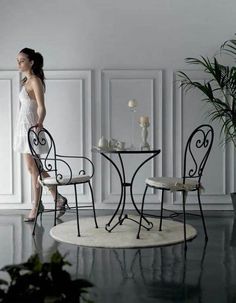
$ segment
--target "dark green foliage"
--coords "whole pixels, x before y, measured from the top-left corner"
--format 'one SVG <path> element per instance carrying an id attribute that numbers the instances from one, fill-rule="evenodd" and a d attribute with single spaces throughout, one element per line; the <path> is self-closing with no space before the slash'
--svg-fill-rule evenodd
<path id="1" fill-rule="evenodd" d="M 8 273 L 10 278 L 10 283 L 4 280 L 0 280 L 0 302 L 9 303 L 31 302 L 32 303 L 57 303 L 61 302 L 65 303 L 80 302 L 80 298 L 83 298 L 83 302 L 92 302 L 82 296 L 87 293 L 86 289 L 93 286 L 89 281 L 81 279 L 72 280 L 69 273 L 62 268 L 66 265 L 70 265 L 58 251 L 52 255 L 50 262 L 42 263 L 37 254 L 30 257 L 26 263 L 6 266 L 0 270 Z"/>
<path id="2" fill-rule="evenodd" d="M 201 56 L 200 59 L 196 58 L 186 58 L 186 63 L 198 65 L 204 72 L 210 76 L 210 79 L 203 82 L 192 81 L 188 75 L 181 71 L 178 74 L 181 80 L 181 86 L 187 91 L 190 89 L 195 88 L 201 91 L 204 96 L 202 100 L 210 104 L 211 108 L 209 115 L 213 121 L 216 120 L 220 120 L 222 124 L 222 129 L 220 130 L 225 132 L 227 142 L 231 140 L 236 148 L 236 68 L 233 66 L 227 66 L 220 64 L 216 57 L 210 58 Z M 228 40 L 221 46 L 221 50 L 236 56 L 236 40 Z"/>

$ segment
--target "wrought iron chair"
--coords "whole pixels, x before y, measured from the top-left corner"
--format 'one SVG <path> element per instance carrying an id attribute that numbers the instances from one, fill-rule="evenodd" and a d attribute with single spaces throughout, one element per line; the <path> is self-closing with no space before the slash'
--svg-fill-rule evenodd
<path id="1" fill-rule="evenodd" d="M 43 128 L 38 132 L 34 125 L 28 131 L 28 141 L 31 153 L 33 157 L 39 173 L 38 180 L 41 186 L 40 199 L 38 204 L 36 217 L 34 222 L 33 235 L 35 234 L 35 229 L 37 222 L 38 215 L 43 213 L 42 200 L 42 191 L 43 187 L 49 187 L 55 186 L 56 192 L 56 197 L 55 201 L 57 201 L 58 187 L 63 186 L 74 186 L 75 204 L 78 236 L 80 236 L 79 217 L 78 209 L 91 206 L 78 206 L 77 191 L 77 185 L 89 184 L 92 202 L 93 214 L 96 228 L 98 228 L 95 209 L 93 190 L 90 181 L 94 174 L 94 166 L 91 160 L 84 156 L 66 156 L 58 154 L 56 150 L 56 146 L 52 136 L 47 129 Z M 80 161 L 79 166 L 80 165 L 79 171 L 75 175 L 69 163 L 74 160 L 76 161 Z M 56 225 L 57 211 L 57 207 L 55 202 L 54 215 L 54 225 Z M 43 172 L 51 173 L 50 177 L 44 177 Z M 46 153 L 43 155 L 38 153 L 41 149 Z M 87 174 L 86 172 L 87 168 L 91 173 Z M 74 207 L 68 207 L 68 209 L 72 209 Z"/>
<path id="2" fill-rule="evenodd" d="M 160 220 L 159 227 L 159 231 L 163 230 L 162 229 L 163 210 L 164 194 L 165 191 L 177 191 L 182 192 L 182 205 L 183 209 L 184 229 L 184 241 L 185 249 L 187 249 L 186 236 L 186 216 L 185 207 L 187 195 L 188 191 L 197 191 L 198 202 L 204 230 L 206 240 L 208 239 L 205 221 L 202 209 L 201 201 L 200 196 L 200 192 L 202 188 L 201 181 L 202 175 L 211 150 L 214 138 L 214 132 L 213 127 L 207 124 L 203 124 L 196 128 L 189 137 L 185 148 L 184 157 L 183 177 L 181 178 L 166 177 L 148 178 L 145 181 L 146 185 L 143 196 L 142 201 L 140 216 L 140 220 L 139 227 L 137 235 L 137 239 L 139 239 L 143 214 L 146 192 L 149 187 L 162 190 L 161 199 Z"/>

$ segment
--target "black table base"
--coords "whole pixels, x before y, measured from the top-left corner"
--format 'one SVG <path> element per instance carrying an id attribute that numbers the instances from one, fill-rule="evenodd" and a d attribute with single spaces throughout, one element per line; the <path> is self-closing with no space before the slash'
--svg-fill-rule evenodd
<path id="1" fill-rule="evenodd" d="M 124 213 L 126 201 L 126 188 L 128 187 L 130 190 L 131 201 L 135 209 L 140 217 L 141 214 L 134 200 L 133 191 L 133 183 L 136 175 L 143 165 L 159 154 L 161 150 L 154 150 L 152 151 L 113 151 L 109 153 L 113 154 L 117 154 L 121 165 L 121 171 L 113 160 L 106 154 L 109 152 L 101 152 L 102 156 L 106 158 L 113 166 L 116 170 L 118 174 L 120 180 L 121 188 L 121 193 L 119 202 L 117 207 L 109 222 L 106 224 L 105 229 L 110 232 L 119 225 L 122 225 L 125 220 L 130 220 L 138 224 L 140 223 L 131 217 L 126 213 Z M 131 179 L 131 182 L 126 182 L 125 168 L 123 163 L 122 154 L 153 154 L 142 162 L 135 171 Z M 146 230 L 150 230 L 153 226 L 153 223 L 148 220 L 144 214 L 142 219 L 146 222 L 147 226 L 141 224 Z M 117 223 L 113 223 L 113 221 L 117 215 L 120 209 L 120 212 Z"/>
<path id="2" fill-rule="evenodd" d="M 111 232 L 116 226 L 121 225 L 123 224 L 124 220 L 126 220 L 127 219 L 132 221 L 138 224 L 139 224 L 139 221 L 136 220 L 128 216 L 128 214 L 124 214 L 121 218 L 120 215 L 117 223 L 115 223 L 111 228 L 110 226 L 111 222 L 110 221 L 107 225 L 106 223 L 105 229 L 109 232 Z M 146 227 L 146 226 L 142 224 L 140 225 L 146 229 L 146 230 L 150 230 L 153 226 L 153 223 L 149 221 L 144 217 L 143 217 L 147 222 L 149 226 L 150 224 L 150 227 Z"/>

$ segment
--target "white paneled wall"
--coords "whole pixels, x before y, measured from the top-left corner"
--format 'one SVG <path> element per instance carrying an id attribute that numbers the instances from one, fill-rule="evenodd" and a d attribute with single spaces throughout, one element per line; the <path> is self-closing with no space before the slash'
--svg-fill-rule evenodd
<path id="1" fill-rule="evenodd" d="M 46 98 L 47 114 L 45 125 L 52 131 L 61 153 L 83 153 L 92 158 L 96 166 L 94 182 L 96 204 L 98 208 L 114 208 L 119 197 L 120 190 L 117 174 L 99 154 L 91 153 L 91 149 L 102 135 L 125 141 L 127 146 L 132 142 L 131 114 L 127 105 L 128 99 L 135 98 L 138 102 L 135 118 L 134 144 L 140 146 L 140 128 L 137 122 L 139 116 L 146 115 L 150 116 L 149 143 L 154 147 L 162 149 L 161 154 L 141 169 L 135 181 L 135 199 L 140 202 L 146 176 L 161 175 L 180 175 L 182 167 L 182 152 L 188 135 L 196 125 L 207 121 L 205 104 L 200 101 L 201 96 L 196 90 L 185 95 L 179 87 L 176 71 L 191 68 L 185 64 L 185 57 L 213 56 L 225 40 L 233 38 L 235 25 L 236 4 L 235 0 L 194 1 L 132 0 L 70 0 L 66 1 L 60 0 L 37 1 L 2 0 L 0 12 L 0 126 L 0 143 L 0 208 L 29 208 L 31 201 L 30 178 L 23 164 L 23 159 L 11 150 L 18 107 L 19 75 L 16 70 L 16 55 L 24 47 L 33 48 L 44 56 L 44 67 L 46 71 Z M 213 152 L 207 165 L 204 180 L 206 190 L 203 194 L 204 207 L 212 209 L 232 209 L 229 193 L 236 188 L 236 164 L 233 146 L 223 146 L 219 138 L 220 125 L 214 124 L 216 135 Z M 150 190 L 148 194 L 149 208 L 158 208 L 159 193 Z M 127 156 L 124 161 L 127 168 L 128 179 L 137 164 L 135 159 Z M 166 200 L 170 207 L 180 207 L 179 195 L 166 195 Z M 84 203 L 90 200 L 86 187 L 79 190 L 79 197 Z M 198 71 L 189 71 L 190 76 L 198 80 L 204 80 L 205 76 Z M 54 202 L 46 191 L 43 198 L 49 206 Z M 64 192 L 72 199 L 72 190 L 68 189 Z M 194 208 L 193 199 L 189 194 L 190 206 Z"/>
<path id="2" fill-rule="evenodd" d="M 205 104 L 199 101 L 201 97 L 200 92 L 194 91 L 185 94 L 180 86 L 180 82 L 175 72 L 167 87 L 172 93 L 172 99 L 167 101 L 162 71 L 153 69 L 102 69 L 100 75 L 101 118 L 93 109 L 93 93 L 92 70 L 46 71 L 46 93 L 45 97 L 47 110 L 45 125 L 52 133 L 57 145 L 57 150 L 60 154 L 81 155 L 86 155 L 94 161 L 96 168 L 96 173 L 93 183 L 95 190 L 95 199 L 98 208 L 113 208 L 119 200 L 120 192 L 120 185 L 117 173 L 111 165 L 99 155 L 91 152 L 92 147 L 97 144 L 98 136 L 92 138 L 93 130 L 97 128 L 101 129 L 100 136 L 104 136 L 108 139 L 113 138 L 124 141 L 127 147 L 133 142 L 136 147 L 140 149 L 141 141 L 141 129 L 138 123 L 139 117 L 145 115 L 150 116 L 150 123 L 148 140 L 151 146 L 162 150 L 161 154 L 144 166 L 136 176 L 134 184 L 135 201 L 140 202 L 144 188 L 144 179 L 149 176 L 160 176 L 167 171 L 171 161 L 173 176 L 181 176 L 183 163 L 182 157 L 186 141 L 190 132 L 201 123 L 209 122 L 206 114 L 207 108 Z M 0 203 L 2 208 L 22 208 L 30 206 L 31 199 L 30 180 L 21 157 L 12 151 L 14 128 L 19 105 L 18 95 L 20 87 L 18 71 L 1 71 L 0 76 L 1 123 L 3 132 L 0 154 L 1 158 L 0 165 L 2 170 L 0 189 Z M 229 145 L 223 145 L 220 139 L 220 126 L 214 123 L 215 135 L 215 140 L 212 153 L 207 164 L 206 172 L 203 178 L 203 183 L 206 189 L 202 194 L 204 204 L 206 208 L 230 208 L 229 193 L 233 190 L 234 182 L 234 167 L 230 164 L 234 163 L 234 149 Z M 134 157 L 127 155 L 123 157 L 127 175 L 128 183 L 138 165 L 147 156 L 141 155 Z M 159 191 L 149 190 L 147 198 L 150 208 L 159 208 L 160 196 Z M 179 194 L 166 196 L 166 201 L 171 208 L 179 208 L 181 204 L 181 198 Z M 79 187 L 78 192 L 80 201 L 88 204 L 91 200 L 87 187 Z M 198 71 L 187 71 L 192 78 L 199 81 L 204 80 L 205 75 Z M 127 105 L 130 98 L 136 99 L 138 104 L 136 112 L 132 113 Z M 70 201 L 74 201 L 73 188 L 69 187 L 60 191 L 67 195 Z M 49 193 L 44 191 L 44 201 L 47 206 L 54 205 Z M 196 201 L 194 195 L 189 194 L 189 205 L 194 209 Z M 163 136 L 167 133 L 165 124 L 171 126 L 171 136 L 163 140 Z M 172 110 L 164 111 L 164 102 L 170 102 Z M 75 169 L 79 170 L 80 163 L 74 163 Z M 118 158 L 113 154 L 112 159 L 118 163 Z M 132 115 L 134 115 L 134 130 L 132 126 Z M 163 153 L 166 148 L 168 146 L 168 153 Z M 129 191 L 128 202 L 130 202 Z"/>

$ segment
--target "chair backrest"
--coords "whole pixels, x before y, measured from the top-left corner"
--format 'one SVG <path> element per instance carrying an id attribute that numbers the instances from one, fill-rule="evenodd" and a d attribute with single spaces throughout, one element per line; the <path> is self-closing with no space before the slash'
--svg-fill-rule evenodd
<path id="1" fill-rule="evenodd" d="M 32 126 L 28 131 L 28 142 L 31 153 L 34 159 L 39 172 L 40 178 L 42 181 L 42 174 L 44 171 L 49 172 L 57 172 L 56 153 L 56 148 L 55 143 L 51 135 L 48 131 L 47 129 L 43 128 L 39 130 L 37 130 L 35 126 Z"/>
<path id="2" fill-rule="evenodd" d="M 190 135 L 186 144 L 184 155 L 184 169 L 183 182 L 187 178 L 196 178 L 200 182 L 201 177 L 212 147 L 214 138 L 214 131 L 211 125 L 206 124 L 202 124 L 195 129 Z"/>
<path id="3" fill-rule="evenodd" d="M 52 136 L 48 130 L 44 128 L 37 130 L 35 126 L 32 126 L 28 131 L 28 141 L 31 153 L 35 161 L 39 174 L 41 181 L 43 178 L 43 172 L 47 172 L 50 173 L 50 176 L 56 178 L 58 184 L 70 184 L 73 175 L 72 166 L 73 165 L 73 169 L 76 170 L 75 175 L 85 175 L 91 178 L 94 173 L 94 166 L 91 160 L 84 156 L 70 156 L 57 154 L 56 147 L 54 140 Z M 90 169 L 87 168 L 88 163 L 90 165 Z M 66 182 L 62 180 L 66 177 Z M 75 165 L 74 166 L 75 161 L 77 161 Z M 67 161 L 64 160 L 65 157 Z"/>

